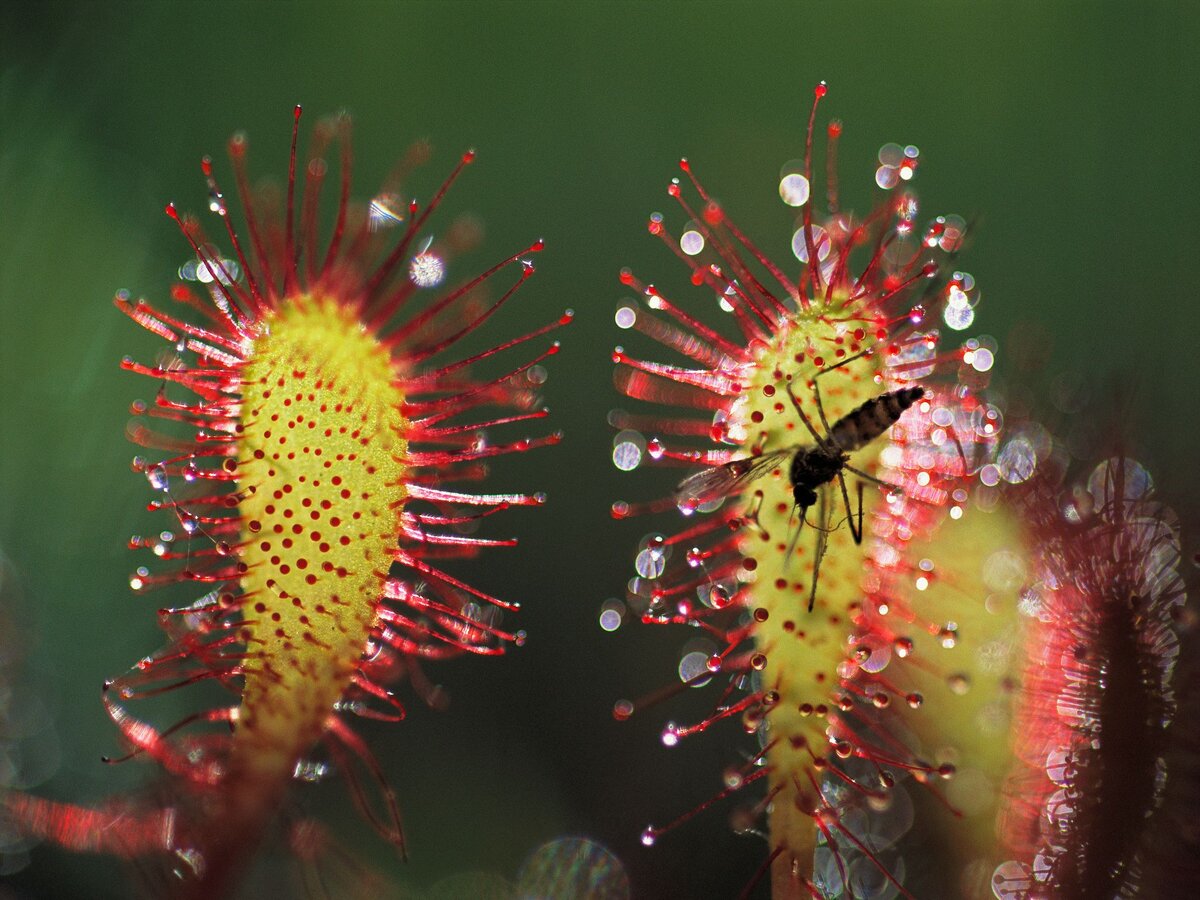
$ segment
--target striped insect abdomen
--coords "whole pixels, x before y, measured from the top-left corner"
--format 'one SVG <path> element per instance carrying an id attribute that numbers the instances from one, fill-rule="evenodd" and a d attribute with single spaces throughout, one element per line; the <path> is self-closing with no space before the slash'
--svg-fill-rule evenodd
<path id="1" fill-rule="evenodd" d="M 844 451 L 851 452 L 860 448 L 881 435 L 910 407 L 924 395 L 924 389 L 918 386 L 912 386 L 885 393 L 869 400 L 847 414 L 830 428 L 830 439 Z"/>

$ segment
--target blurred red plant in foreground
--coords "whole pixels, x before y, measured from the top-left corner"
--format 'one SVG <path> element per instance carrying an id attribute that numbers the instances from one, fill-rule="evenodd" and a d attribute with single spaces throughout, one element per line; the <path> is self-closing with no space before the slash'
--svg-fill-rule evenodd
<path id="1" fill-rule="evenodd" d="M 1164 837 L 1172 830 L 1158 811 L 1167 786 L 1177 789 L 1181 777 L 1167 765 L 1175 705 L 1173 677 L 1181 645 L 1176 629 L 1186 596 L 1180 572 L 1180 535 L 1175 513 L 1155 498 L 1150 473 L 1132 458 L 1114 457 L 1094 468 L 1083 485 L 1065 484 L 1066 453 L 1047 438 L 1044 429 L 1032 429 L 1029 436 L 1016 436 L 1004 450 L 1018 463 L 1021 479 L 1009 490 L 1027 528 L 1030 547 L 1030 580 L 1021 600 L 1027 620 L 1023 685 L 1014 735 L 1015 758 L 1000 835 L 1014 855 L 993 873 L 993 892 L 997 898 L 1160 896 L 1143 882 L 1148 873 L 1161 884 L 1162 869 L 1175 869 L 1173 892 L 1198 876 L 1193 853 L 1190 874 L 1163 856 Z"/>
<path id="2" fill-rule="evenodd" d="M 174 314 L 119 293 L 116 307 L 172 346 L 151 366 L 126 358 L 123 367 L 161 383 L 152 403 L 136 403 L 128 437 L 155 454 L 133 460 L 157 494 L 149 508 L 166 512 L 174 524 L 154 537 L 130 540 L 167 564 L 161 569 L 139 568 L 130 583 L 137 592 L 172 584 L 198 584 L 204 594 L 193 602 L 158 613 L 171 642 L 104 687 L 104 704 L 131 752 L 155 759 L 173 779 L 168 803 L 120 798 L 98 809 L 85 809 L 13 792 L 1 798 L 22 829 L 72 849 L 167 858 L 170 874 L 156 892 L 205 897 L 227 892 L 256 847 L 293 781 L 321 778 L 330 767 L 309 758 L 318 743 L 348 781 L 358 805 L 385 838 L 404 850 L 398 805 L 369 749 L 350 727 L 347 715 L 399 721 L 405 710 L 388 686 L 406 677 L 423 700 L 438 705 L 439 693 L 425 678 L 418 663 L 463 653 L 496 654 L 522 637 L 499 626 L 500 612 L 517 606 L 460 582 L 441 562 L 516 541 L 473 536 L 479 521 L 511 507 L 541 505 L 540 494 L 487 494 L 455 486 L 484 479 L 489 458 L 558 442 L 558 434 L 492 443 L 485 430 L 546 416 L 537 393 L 555 343 L 517 365 L 478 377 L 473 370 L 570 322 L 571 313 L 519 337 L 467 355 L 452 352 L 459 341 L 489 320 L 530 277 L 541 240 L 452 289 L 441 287 L 450 259 L 472 242 L 471 228 L 455 224 L 441 241 L 426 236 L 428 219 L 475 153 L 467 153 L 427 205 L 399 198 L 400 183 L 429 153 L 416 145 L 367 207 L 350 203 L 350 125 L 347 116 L 318 124 L 298 168 L 298 106 L 285 195 L 251 191 L 243 135 L 228 144 L 246 229 L 239 235 L 208 158 L 203 161 L 211 211 L 223 222 L 230 255 L 223 253 L 194 219 L 167 208 L 196 254 L 171 294 L 182 311 Z M 163 730 L 133 716 L 126 702 L 208 680 L 231 691 L 236 702 L 200 711 Z M 323 245 L 317 220 L 328 150 L 340 144 L 341 174 L 334 229 Z M 369 802 L 358 765 L 379 788 L 380 799 Z M 485 293 L 495 279 L 515 270 L 495 299 Z"/>

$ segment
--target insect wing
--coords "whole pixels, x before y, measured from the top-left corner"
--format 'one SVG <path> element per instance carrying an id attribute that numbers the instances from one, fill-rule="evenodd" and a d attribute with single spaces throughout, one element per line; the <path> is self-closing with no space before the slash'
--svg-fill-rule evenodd
<path id="1" fill-rule="evenodd" d="M 719 466 L 711 467 L 690 476 L 682 481 L 674 493 L 679 509 L 689 512 L 736 492 L 745 484 L 773 470 L 792 453 L 793 449 L 782 449 L 757 456 L 732 461 Z"/>

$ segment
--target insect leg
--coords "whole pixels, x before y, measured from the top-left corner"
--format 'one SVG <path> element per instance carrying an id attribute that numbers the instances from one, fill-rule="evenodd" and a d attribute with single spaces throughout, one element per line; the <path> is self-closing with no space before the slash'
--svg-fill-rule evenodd
<path id="1" fill-rule="evenodd" d="M 837 476 L 847 515 L 847 520 L 855 545 L 861 545 L 863 532 L 862 526 L 863 514 L 863 485 L 861 481 L 857 482 L 857 497 L 858 501 L 857 520 L 857 528 L 855 524 L 855 516 L 850 504 L 848 492 L 843 473 L 839 471 Z"/>
<path id="2" fill-rule="evenodd" d="M 820 419 L 826 434 L 829 435 L 831 430 L 823 409 L 823 404 L 821 400 L 818 383 L 814 375 L 813 384 L 814 399 Z"/>
<path id="3" fill-rule="evenodd" d="M 899 486 L 893 483 L 882 480 L 861 470 L 846 464 L 842 468 L 857 475 L 861 478 L 903 495 L 903 489 Z"/>
<path id="4" fill-rule="evenodd" d="M 801 408 L 798 400 L 792 392 L 792 382 L 788 381 L 785 385 L 786 391 L 792 404 L 803 423 L 816 442 L 820 444 L 824 443 L 826 439 L 821 437 L 816 431 L 811 421 Z M 821 419 L 824 424 L 824 417 L 822 412 Z M 826 425 L 826 433 L 828 433 L 828 426 Z M 820 412 L 820 407 L 818 403 L 818 409 Z"/>
<path id="5" fill-rule="evenodd" d="M 806 519 L 805 523 L 809 528 L 823 530 L 827 533 L 834 531 L 839 526 L 831 525 L 827 522 L 825 527 L 815 523 L 809 522 Z M 838 525 L 840 525 L 839 521 Z"/>
<path id="6" fill-rule="evenodd" d="M 873 352 L 873 348 L 867 348 L 815 373 L 812 379 L 814 398 L 819 416 L 827 434 L 831 433 L 830 428 L 824 412 L 819 390 L 818 380 L 820 376 L 846 365 Z"/>
<path id="7" fill-rule="evenodd" d="M 858 359 L 871 354 L 875 351 L 875 347 L 870 347 L 843 359 L 834 364 L 821 369 L 814 374 L 814 383 L 816 378 L 822 375 L 844 366 Z"/>
<path id="8" fill-rule="evenodd" d="M 857 484 L 858 516 L 858 539 L 857 543 L 861 543 L 863 531 L 862 523 L 863 521 L 863 500 L 864 484 L 860 480 Z"/>
<path id="9" fill-rule="evenodd" d="M 963 465 L 962 477 L 969 477 L 975 475 L 983 467 L 980 465 L 972 466 L 968 464 L 964 448 L 954 427 L 951 424 L 948 428 L 948 433 L 955 445 Z M 976 445 L 973 455 L 978 460 L 980 445 Z"/>
<path id="10" fill-rule="evenodd" d="M 786 571 L 795 550 L 800 534 L 806 522 L 805 515 L 806 517 L 807 507 L 794 507 L 799 513 L 799 521 L 795 531 L 790 540 L 785 554 L 783 568 Z"/>
<path id="11" fill-rule="evenodd" d="M 824 527 L 816 528 L 816 541 L 808 612 L 813 612 L 820 568 L 821 563 L 827 547 L 828 519 L 828 512 L 826 496 L 826 491 L 822 490 L 820 494 L 819 516 Z"/>

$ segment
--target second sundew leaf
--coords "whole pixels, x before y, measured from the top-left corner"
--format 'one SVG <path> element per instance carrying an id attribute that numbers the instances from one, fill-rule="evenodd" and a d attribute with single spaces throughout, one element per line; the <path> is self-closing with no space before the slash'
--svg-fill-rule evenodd
<path id="1" fill-rule="evenodd" d="M 693 285 L 708 288 L 741 334 L 738 340 L 626 271 L 622 283 L 643 291 L 645 311 L 624 305 L 616 320 L 688 359 L 689 365 L 643 361 L 618 347 L 617 385 L 632 398 L 675 408 L 658 414 L 615 412 L 614 463 L 625 470 L 639 463 L 640 430 L 656 432 L 644 445 L 651 459 L 692 468 L 669 501 L 613 504 L 617 518 L 676 507 L 689 521 L 677 534 L 646 537 L 629 586 L 629 602 L 649 623 L 693 626 L 714 646 L 702 667 L 688 649 L 678 668 L 683 686 L 721 685 L 709 716 L 694 724 L 668 722 L 662 736 L 668 747 L 732 716 L 760 740 L 759 752 L 725 772 L 725 788 L 666 825 L 646 827 L 641 840 L 651 845 L 705 807 L 736 794 L 746 799 L 732 817 L 738 830 L 768 836 L 767 860 L 749 882 L 768 876 L 775 898 L 907 895 L 907 870 L 898 842 L 913 828 L 913 803 L 934 797 L 933 829 L 959 822 L 947 790 L 958 767 L 991 773 L 999 741 L 977 726 L 980 715 L 1006 719 L 1007 709 L 966 709 L 959 670 L 980 683 L 979 698 L 1009 678 L 992 645 L 1010 629 L 1009 615 L 970 618 L 989 598 L 979 586 L 989 555 L 1009 547 L 1010 524 L 975 501 L 979 470 L 1000 428 L 999 412 L 981 399 L 994 354 L 979 339 L 946 348 L 938 318 L 952 331 L 965 326 L 978 297 L 970 274 L 945 271 L 946 258 L 960 250 L 967 224 L 958 216 L 938 216 L 922 231 L 916 230 L 917 198 L 902 187 L 917 169 L 917 148 L 890 143 L 881 148 L 874 182 L 890 194 L 862 219 L 842 209 L 831 177 L 827 215 L 817 222 L 812 196 L 814 106 L 803 163 L 785 165 L 778 191 L 786 204 L 803 208 L 791 241 L 801 272 L 795 280 L 742 233 L 683 162 L 682 166 L 702 205 L 694 210 L 677 181 L 668 189 L 691 219 L 676 239 L 656 213 L 648 229 L 690 267 Z M 829 431 L 855 436 L 843 469 L 792 470 L 797 448 L 830 447 Z M 616 718 L 626 719 L 669 693 L 660 691 L 615 706 Z M 941 657 L 955 640 L 980 663 L 979 672 Z M 792 478 L 814 478 L 815 501 L 801 512 Z M 830 172 L 841 126 L 829 125 Z M 836 424 L 848 415 L 856 424 L 847 431 Z M 862 542 L 854 540 L 861 508 Z"/>
<path id="2" fill-rule="evenodd" d="M 1025 549 L 1017 520 L 991 491 L 976 484 L 971 492 L 958 488 L 959 497 L 906 518 L 913 505 L 908 499 L 889 506 L 876 521 L 877 534 L 906 523 L 913 531 L 909 539 L 872 547 L 865 582 L 868 592 L 852 639 L 877 661 L 851 672 L 846 685 L 881 708 L 873 723 L 904 744 L 915 764 L 912 782 L 896 784 L 889 793 L 906 789 L 915 808 L 917 839 L 938 846 L 941 861 L 932 890 L 955 896 L 986 897 L 997 850 L 997 816 L 1012 752 L 1009 736 L 1015 693 L 1020 680 L 1022 627 L 1017 614 Z M 904 435 L 907 442 L 920 443 L 922 427 L 918 416 Z M 887 469 L 883 475 L 903 483 L 913 480 L 900 469 Z"/>
<path id="3" fill-rule="evenodd" d="M 290 767 L 321 733 L 333 704 L 345 693 L 376 621 L 378 598 L 382 597 L 406 495 L 404 464 L 407 424 L 401 412 L 404 400 L 390 354 L 351 314 L 320 294 L 299 297 L 271 318 L 255 345 L 243 374 L 243 429 L 238 443 L 243 487 L 243 590 L 250 599 L 242 634 L 253 664 L 247 667 L 231 762 L 264 772 Z"/>

